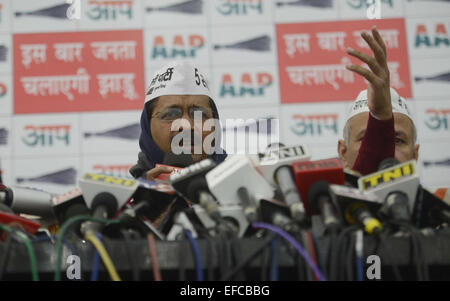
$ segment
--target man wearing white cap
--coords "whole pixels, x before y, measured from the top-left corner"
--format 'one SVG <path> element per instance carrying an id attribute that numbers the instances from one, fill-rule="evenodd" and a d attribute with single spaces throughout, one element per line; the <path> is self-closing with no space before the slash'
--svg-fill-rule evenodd
<path id="1" fill-rule="evenodd" d="M 348 65 L 348 69 L 364 77 L 368 82 L 368 89 L 360 93 L 355 102 L 351 105 L 344 131 L 344 140 L 340 140 L 338 144 L 338 153 L 345 167 L 357 171 L 363 175 L 377 171 L 380 162 L 387 158 L 396 158 L 400 163 L 418 158 L 419 145 L 416 145 L 417 134 L 413 119 L 405 101 L 390 86 L 390 76 L 387 64 L 387 56 L 386 47 L 377 29 L 373 27 L 371 35 L 365 32 L 361 34 L 374 53 L 374 57 L 353 49 L 347 49 L 348 53 L 364 62 L 369 66 L 370 70 L 357 65 Z"/>
<path id="2" fill-rule="evenodd" d="M 225 151 L 220 146 L 221 132 L 218 111 L 211 95 L 206 79 L 200 72 L 198 68 L 187 62 L 173 62 L 166 65 L 156 72 L 147 89 L 144 108 L 141 117 L 141 134 L 139 142 L 141 150 L 137 164 L 130 169 L 130 173 L 136 178 L 143 177 L 151 180 L 163 173 L 170 173 L 173 169 L 163 166 L 154 167 L 162 163 L 166 154 L 171 151 L 177 154 L 187 151 L 192 157 L 194 163 L 210 157 L 218 164 L 227 158 Z"/>

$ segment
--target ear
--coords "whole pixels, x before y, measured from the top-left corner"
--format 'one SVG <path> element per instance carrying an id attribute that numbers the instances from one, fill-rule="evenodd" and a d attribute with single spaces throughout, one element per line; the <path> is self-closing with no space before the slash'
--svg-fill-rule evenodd
<path id="1" fill-rule="evenodd" d="M 418 159 L 420 146 L 418 143 L 415 147 L 414 154 L 414 158 L 417 162 Z"/>
<path id="2" fill-rule="evenodd" d="M 344 166 L 344 168 L 349 168 L 348 163 L 348 162 L 346 159 L 346 154 L 348 149 L 346 144 L 344 140 L 339 140 L 338 143 L 338 153 L 341 160 Z"/>

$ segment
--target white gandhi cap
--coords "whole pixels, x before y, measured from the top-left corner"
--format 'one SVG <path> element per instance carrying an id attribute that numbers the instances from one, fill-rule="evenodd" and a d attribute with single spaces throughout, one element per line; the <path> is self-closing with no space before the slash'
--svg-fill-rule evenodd
<path id="1" fill-rule="evenodd" d="M 197 68 L 190 63 L 185 61 L 175 61 L 167 64 L 157 71 L 155 73 L 146 91 L 145 102 L 146 103 L 160 96 L 169 95 L 206 95 L 212 99 L 211 91 L 210 91 L 205 77 Z"/>
<path id="2" fill-rule="evenodd" d="M 347 115 L 347 121 L 356 115 L 365 112 L 369 112 L 367 91 L 366 89 L 359 94 L 357 98 L 349 107 Z M 392 88 L 390 88 L 391 96 L 392 109 L 393 113 L 398 113 L 403 114 L 409 117 L 414 124 L 415 124 L 410 110 L 405 100 L 399 96 L 399 94 Z"/>

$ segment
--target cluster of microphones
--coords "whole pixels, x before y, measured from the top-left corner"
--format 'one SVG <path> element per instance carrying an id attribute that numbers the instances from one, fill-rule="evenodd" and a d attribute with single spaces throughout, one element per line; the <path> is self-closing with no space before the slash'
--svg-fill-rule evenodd
<path id="1" fill-rule="evenodd" d="M 309 265 L 311 279 L 343 280 L 347 277 L 340 272 L 347 253 L 352 251 L 343 242 L 353 241 L 356 248 L 361 241 L 353 237 L 364 237 L 355 233 L 378 237 L 382 243 L 390 236 L 410 236 L 419 241 L 424 229 L 445 229 L 450 222 L 450 206 L 421 186 L 414 161 L 400 163 L 392 158 L 382 161 L 377 172 L 364 176 L 343 168 L 341 161 L 336 158 L 313 161 L 306 145 L 287 146 L 278 144 L 257 155 L 232 155 L 219 165 L 209 158 L 194 164 L 190 155 L 176 155 L 170 152 L 166 156 L 164 164 L 178 168 L 164 181 L 149 181 L 143 178 L 136 179 L 120 178 L 99 174 L 87 173 L 79 179 L 79 188 L 62 195 L 57 196 L 36 189 L 2 186 L 0 190 L 0 221 L 12 219 L 28 227 L 31 236 L 41 227 L 24 218 L 23 214 L 41 217 L 46 220 L 53 220 L 62 228 L 67 221 L 77 216 L 91 216 L 91 220 L 80 220 L 71 227 L 81 239 L 87 232 L 100 233 L 113 239 L 120 239 L 124 228 L 135 233 L 143 239 L 150 233 L 159 240 L 174 241 L 185 239 L 187 231 L 195 240 L 228 239 L 233 240 L 266 239 L 265 247 L 279 235 L 291 242 L 290 249 L 306 250 L 302 255 Z M 310 252 L 316 244 L 309 242 L 318 236 L 329 240 L 328 249 Z M 224 271 L 216 279 L 224 280 L 233 279 L 238 273 Z M 418 269 L 418 279 L 427 279 L 426 271 Z M 401 278 L 397 270 L 394 275 Z M 109 220 L 115 223 L 99 222 Z M 415 251 L 420 252 L 418 244 Z"/>

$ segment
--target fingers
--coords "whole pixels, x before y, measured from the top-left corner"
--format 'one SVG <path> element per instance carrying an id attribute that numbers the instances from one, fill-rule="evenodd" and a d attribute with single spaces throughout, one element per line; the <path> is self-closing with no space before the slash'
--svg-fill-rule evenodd
<path id="1" fill-rule="evenodd" d="M 386 58 L 387 56 L 387 48 L 383 39 L 375 26 L 372 29 L 372 34 L 375 39 L 380 47 L 381 47 Z"/>
<path id="2" fill-rule="evenodd" d="M 383 71 L 382 70 L 382 69 L 376 60 L 376 59 L 360 51 L 358 51 L 350 48 L 346 50 L 348 54 L 359 59 L 367 64 L 370 68 L 376 75 L 381 76 Z"/>
<path id="3" fill-rule="evenodd" d="M 373 85 L 378 86 L 381 80 L 381 79 L 367 69 L 364 68 L 360 66 L 354 65 L 347 65 L 346 67 L 347 69 L 356 73 L 362 76 Z"/>
<path id="4" fill-rule="evenodd" d="M 378 63 L 382 66 L 383 66 L 387 65 L 385 52 L 382 47 L 376 39 L 366 32 L 363 32 L 361 35 L 363 38 L 367 43 L 373 52 Z M 375 27 L 372 31 L 376 31 Z M 380 35 L 379 38 L 382 40 Z"/>
<path id="5" fill-rule="evenodd" d="M 147 180 L 153 181 L 153 180 L 161 174 L 165 173 L 169 173 L 173 172 L 174 169 L 170 167 L 166 166 L 159 166 L 157 167 L 152 169 L 147 172 L 146 175 Z"/>

